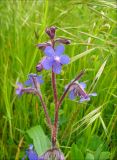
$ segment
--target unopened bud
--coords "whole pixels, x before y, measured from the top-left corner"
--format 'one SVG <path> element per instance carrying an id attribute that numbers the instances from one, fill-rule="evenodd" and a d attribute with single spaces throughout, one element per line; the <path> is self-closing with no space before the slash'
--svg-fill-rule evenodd
<path id="1" fill-rule="evenodd" d="M 43 66 L 40 62 L 38 65 L 37 63 L 36 69 L 39 73 L 40 72 L 43 70 Z"/>
<path id="2" fill-rule="evenodd" d="M 43 43 L 37 44 L 37 46 L 40 50 L 44 50 L 46 47 L 51 45 L 50 42 L 45 42 L 47 43 Z"/>
<path id="3" fill-rule="evenodd" d="M 69 43 L 70 45 L 71 41 L 67 39 L 63 38 L 59 38 L 54 41 L 57 42 L 68 45 Z"/>
<path id="4" fill-rule="evenodd" d="M 51 149 L 46 152 L 45 152 L 43 156 L 44 160 L 52 159 L 61 160 L 65 160 L 63 153 L 58 149 L 56 148 L 52 148 L 54 149 Z"/>
<path id="5" fill-rule="evenodd" d="M 57 28 L 53 26 L 49 28 L 46 28 L 45 32 L 47 33 L 50 38 L 50 39 L 54 39 L 55 35 L 55 32 Z"/>

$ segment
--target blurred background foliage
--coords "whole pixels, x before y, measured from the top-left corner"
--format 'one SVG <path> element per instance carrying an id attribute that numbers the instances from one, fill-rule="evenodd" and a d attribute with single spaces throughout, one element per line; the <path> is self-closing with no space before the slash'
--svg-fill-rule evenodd
<path id="1" fill-rule="evenodd" d="M 0 160 L 7 160 L 18 159 L 23 156 L 25 149 L 31 141 L 26 132 L 30 128 L 39 124 L 50 140 L 50 133 L 45 123 L 44 114 L 40 104 L 37 98 L 31 95 L 25 95 L 20 98 L 16 97 L 15 92 L 15 85 L 18 80 L 22 82 L 26 80 L 28 73 L 35 72 L 35 67 L 43 55 L 43 53 L 36 48 L 36 44 L 49 40 L 45 32 L 45 28 L 53 25 L 58 27 L 57 33 L 57 37 L 65 37 L 71 40 L 71 44 L 66 47 L 65 53 L 69 55 L 72 59 L 71 63 L 63 68 L 62 74 L 57 76 L 57 85 L 59 89 L 59 97 L 66 86 L 81 70 L 86 69 L 86 73 L 81 80 L 87 82 L 87 91 L 97 92 L 98 96 L 91 99 L 90 103 L 78 104 L 77 101 L 70 101 L 67 96 L 62 106 L 59 113 L 60 118 L 59 123 L 58 144 L 68 160 L 108 160 L 106 159 L 116 160 L 117 156 L 117 127 L 116 84 L 116 55 L 117 50 L 116 45 L 117 38 L 116 21 L 117 16 L 116 7 L 116 1 L 112 0 L 31 0 L 1 0 L 0 3 L 0 123 Z M 49 71 L 43 71 L 44 80 L 45 82 L 42 87 L 42 91 L 46 102 L 48 106 L 49 113 L 53 118 L 54 112 L 54 108 L 52 92 L 50 80 L 51 76 Z M 21 148 L 17 145 L 21 143 Z"/>

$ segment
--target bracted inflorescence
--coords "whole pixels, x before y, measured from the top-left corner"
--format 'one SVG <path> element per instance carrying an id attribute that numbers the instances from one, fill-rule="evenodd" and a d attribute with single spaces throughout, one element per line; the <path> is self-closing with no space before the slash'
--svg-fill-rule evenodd
<path id="1" fill-rule="evenodd" d="M 80 99 L 79 101 L 80 103 L 85 101 L 89 101 L 91 96 L 98 96 L 96 95 L 98 94 L 94 93 L 87 94 L 85 90 L 84 89 L 86 88 L 86 84 L 84 82 L 80 82 L 80 83 L 77 81 L 73 83 L 69 90 L 69 97 L 72 101 L 73 100 L 77 97 L 81 98 Z"/>
<path id="2" fill-rule="evenodd" d="M 32 74 L 32 73 L 28 75 L 28 78 L 24 84 L 17 82 L 16 85 L 16 95 L 21 96 L 25 93 L 37 95 L 40 100 L 42 107 L 44 111 L 47 124 L 51 131 L 51 135 L 52 141 L 51 139 L 52 144 L 52 148 L 47 151 L 42 155 L 37 155 L 37 154 L 34 150 L 32 145 L 29 146 L 28 150 L 26 150 L 26 154 L 23 160 L 24 160 L 27 156 L 29 160 L 47 160 L 51 158 L 57 160 L 63 160 L 65 159 L 63 154 L 60 150 L 56 145 L 57 134 L 58 126 L 58 115 L 59 109 L 62 103 L 68 92 L 69 92 L 69 97 L 72 101 L 73 100 L 77 97 L 79 97 L 78 103 L 79 102 L 89 101 L 91 96 L 96 96 L 96 93 L 93 93 L 87 94 L 85 90 L 84 89 L 86 88 L 86 84 L 82 82 L 79 82 L 80 78 L 83 76 L 84 72 L 85 71 L 81 71 L 79 75 L 67 85 L 66 86 L 64 91 L 60 98 L 59 98 L 57 93 L 56 78 L 56 74 L 60 74 L 62 69 L 62 66 L 68 64 L 70 61 L 70 57 L 65 54 L 64 53 L 65 49 L 64 45 L 66 45 L 70 44 L 70 40 L 69 40 L 65 38 L 56 38 L 56 32 L 57 28 L 53 26 L 49 28 L 46 28 L 46 32 L 50 39 L 50 41 L 39 44 L 37 44 L 37 46 L 40 50 L 44 52 L 44 55 L 37 65 L 35 69 L 39 72 L 41 72 L 44 70 L 51 70 L 52 76 L 52 80 L 51 78 L 52 84 L 54 101 L 55 105 L 55 110 L 54 123 L 52 123 L 50 117 L 48 113 L 47 107 L 42 95 L 40 85 L 44 82 L 42 76 L 43 75 Z"/>

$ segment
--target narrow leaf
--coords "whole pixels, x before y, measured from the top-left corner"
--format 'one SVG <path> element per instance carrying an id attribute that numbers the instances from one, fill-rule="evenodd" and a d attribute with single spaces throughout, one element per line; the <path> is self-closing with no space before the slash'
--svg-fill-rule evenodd
<path id="1" fill-rule="evenodd" d="M 93 48 L 88 50 L 87 50 L 84 52 L 77 55 L 73 57 L 72 58 L 70 63 L 71 63 L 85 56 L 90 53 L 97 48 Z"/>
<path id="2" fill-rule="evenodd" d="M 101 76 L 106 65 L 108 59 L 106 59 L 101 66 L 98 71 L 92 83 L 90 88 L 90 92 L 92 92 L 96 85 L 98 81 Z"/>

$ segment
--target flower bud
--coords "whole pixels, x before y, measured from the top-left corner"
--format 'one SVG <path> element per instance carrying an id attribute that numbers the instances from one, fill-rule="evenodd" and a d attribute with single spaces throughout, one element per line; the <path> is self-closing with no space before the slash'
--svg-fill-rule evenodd
<path id="1" fill-rule="evenodd" d="M 50 38 L 50 39 L 54 39 L 55 35 L 55 32 L 57 28 L 53 26 L 49 28 L 46 28 L 45 32 L 47 33 Z"/>
<path id="2" fill-rule="evenodd" d="M 60 160 L 65 160 L 63 153 L 58 149 L 57 148 L 53 148 L 44 153 L 43 158 L 44 156 L 44 160 L 47 160 L 51 158 L 51 159 Z"/>
<path id="3" fill-rule="evenodd" d="M 39 73 L 40 72 L 43 70 L 43 66 L 40 62 L 38 65 L 37 63 L 36 69 Z"/>
<path id="4" fill-rule="evenodd" d="M 37 46 L 40 50 L 44 50 L 47 46 L 51 46 L 51 43 L 49 42 L 45 42 L 47 43 L 43 43 L 37 44 Z"/>
<path id="5" fill-rule="evenodd" d="M 54 41 L 57 42 L 68 45 L 69 43 L 70 45 L 71 41 L 67 39 L 63 38 L 59 38 Z"/>
<path id="6" fill-rule="evenodd" d="M 47 56 L 44 56 L 41 61 L 37 64 L 36 69 L 39 73 L 40 72 L 43 70 L 43 62 L 45 61 L 46 57 Z"/>

